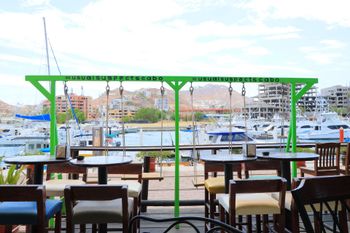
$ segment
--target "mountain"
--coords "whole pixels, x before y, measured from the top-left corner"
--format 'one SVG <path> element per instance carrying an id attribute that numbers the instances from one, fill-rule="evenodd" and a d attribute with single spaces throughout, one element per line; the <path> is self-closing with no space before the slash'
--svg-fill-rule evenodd
<path id="1" fill-rule="evenodd" d="M 229 109 L 229 97 L 228 86 L 212 84 L 208 84 L 203 86 L 194 87 L 193 97 L 194 109 L 221 108 Z M 123 94 L 126 101 L 126 105 L 132 105 L 138 108 L 143 107 L 154 107 L 155 99 L 160 98 L 160 90 L 157 88 L 144 88 L 134 91 L 128 91 L 124 90 Z M 186 85 L 180 92 L 180 107 L 181 111 L 191 110 L 191 100 L 188 86 Z M 232 91 L 232 108 L 239 108 L 243 107 L 243 97 L 236 91 Z M 106 105 L 106 94 L 103 94 L 92 101 L 92 107 L 95 108 Z M 173 109 L 175 100 L 173 90 L 165 88 L 165 92 L 170 108 Z M 119 88 L 110 91 L 109 103 L 111 103 L 113 99 L 120 99 Z M 251 98 L 247 97 L 246 99 L 246 103 L 251 102 Z"/>

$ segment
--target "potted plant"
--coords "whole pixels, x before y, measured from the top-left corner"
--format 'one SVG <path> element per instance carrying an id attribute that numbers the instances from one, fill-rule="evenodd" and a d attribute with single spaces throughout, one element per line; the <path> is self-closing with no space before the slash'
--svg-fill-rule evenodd
<path id="1" fill-rule="evenodd" d="M 7 172 L 5 172 L 6 170 L 1 169 L 0 172 L 0 185 L 17 184 L 24 184 L 26 181 L 26 179 L 21 176 L 23 172 L 24 168 L 23 166 L 18 169 L 16 169 L 16 165 L 11 165 L 7 170 Z M 6 231 L 5 226 L 1 225 L 0 226 L 0 233 L 5 233 Z M 12 228 L 12 232 L 18 232 L 19 230 L 19 226 L 13 226 Z"/>
<path id="2" fill-rule="evenodd" d="M 140 159 L 144 159 L 145 157 L 149 157 L 150 165 L 149 173 L 150 172 L 154 172 L 155 170 L 155 168 L 156 162 L 160 163 L 163 159 L 170 158 L 174 156 L 174 153 L 171 151 L 143 151 L 137 153 L 136 157 Z"/>

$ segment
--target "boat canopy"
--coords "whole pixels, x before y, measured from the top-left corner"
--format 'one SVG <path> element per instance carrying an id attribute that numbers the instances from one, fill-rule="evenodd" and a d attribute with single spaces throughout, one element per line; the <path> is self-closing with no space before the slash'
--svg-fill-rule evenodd
<path id="1" fill-rule="evenodd" d="M 17 114 L 16 113 L 15 117 L 20 118 L 32 120 L 45 121 L 50 121 L 50 114 L 45 114 L 33 116 L 29 116 Z"/>

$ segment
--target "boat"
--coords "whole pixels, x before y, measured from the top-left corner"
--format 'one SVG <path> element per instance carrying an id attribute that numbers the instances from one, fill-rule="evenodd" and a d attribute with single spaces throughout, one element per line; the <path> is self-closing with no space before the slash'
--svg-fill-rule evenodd
<path id="1" fill-rule="evenodd" d="M 344 130 L 344 138 L 350 138 L 350 125 L 348 122 L 342 121 L 339 117 L 337 113 L 333 112 L 329 112 L 327 113 L 323 113 L 318 117 L 317 121 L 312 124 L 306 124 L 297 128 L 297 132 L 298 132 L 297 136 L 299 140 L 339 140 L 339 132 L 341 128 Z M 300 128 L 303 127 L 304 132 L 298 131 L 298 128 L 302 129 Z"/>
<path id="2" fill-rule="evenodd" d="M 232 135 L 231 142 L 240 144 L 244 142 L 254 142 L 255 140 L 251 137 L 247 135 L 245 131 L 234 127 L 230 130 L 227 128 L 220 128 L 216 130 L 208 131 L 206 133 L 208 136 L 208 143 L 211 144 L 228 144 L 230 141 L 230 136 Z"/>

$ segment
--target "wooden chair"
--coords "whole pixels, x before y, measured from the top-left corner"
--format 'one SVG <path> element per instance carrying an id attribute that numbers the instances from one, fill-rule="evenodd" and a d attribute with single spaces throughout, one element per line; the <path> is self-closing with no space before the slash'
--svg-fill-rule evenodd
<path id="1" fill-rule="evenodd" d="M 205 217 L 208 218 L 214 219 L 215 217 L 216 207 L 218 204 L 216 197 L 217 194 L 221 194 L 225 193 L 225 181 L 223 176 L 218 177 L 217 174 L 219 172 L 223 172 L 224 170 L 224 165 L 222 164 L 210 163 L 204 163 L 204 179 L 205 179 L 204 183 L 205 189 L 204 187 L 205 193 Z M 232 167 L 232 171 L 237 173 L 238 178 L 242 178 L 241 170 L 242 170 L 241 164 L 233 164 Z M 212 175 L 210 178 L 210 173 L 212 173 Z"/>
<path id="2" fill-rule="evenodd" d="M 266 160 L 256 159 L 258 160 L 247 163 L 243 163 L 242 166 L 245 176 L 246 179 L 267 179 L 275 177 L 276 178 L 280 178 L 281 176 L 281 162 L 276 160 Z M 264 171 L 262 170 L 276 171 L 276 175 L 250 175 L 250 172 L 257 171 Z"/>
<path id="3" fill-rule="evenodd" d="M 127 233 L 129 220 L 133 210 L 133 200 L 128 197 L 128 193 L 127 186 L 97 185 L 85 185 L 81 186 L 67 186 L 65 189 L 65 200 L 67 219 L 67 233 L 74 233 L 74 224 L 97 224 L 118 223 L 122 223 L 122 228 L 120 229 L 123 233 Z"/>
<path id="4" fill-rule="evenodd" d="M 55 233 L 59 233 L 61 230 L 61 216 L 62 202 L 58 200 L 46 200 L 45 187 L 41 185 L 27 185 L 23 186 L 11 185 L 0 185 L 0 225 L 7 225 L 7 232 L 11 232 L 11 225 L 33 225 L 33 232 L 43 233 L 48 231 L 47 226 L 50 218 L 55 217 Z"/>
<path id="5" fill-rule="evenodd" d="M 301 177 L 302 175 L 303 178 L 304 174 L 309 174 L 314 176 L 335 175 L 339 175 L 340 173 L 340 143 L 323 143 L 321 144 L 316 144 L 316 148 L 315 149 L 317 154 L 319 154 L 319 158 L 318 159 L 314 161 L 314 166 L 313 168 L 305 167 L 300 167 Z"/>
<path id="6" fill-rule="evenodd" d="M 67 163 L 61 163 L 49 164 L 47 165 L 46 180 L 44 184 L 46 188 L 46 194 L 49 196 L 56 196 L 63 197 L 64 195 L 64 190 L 66 185 L 82 185 L 86 183 L 87 177 L 87 168 L 85 167 L 80 167 L 71 165 L 69 162 L 65 162 Z M 54 174 L 58 175 L 59 174 L 68 174 L 68 178 L 60 179 L 57 178 L 53 179 Z M 82 180 L 76 179 L 72 179 L 73 174 L 82 174 L 83 176 Z"/>
<path id="7" fill-rule="evenodd" d="M 275 224 L 275 231 L 281 233 L 285 231 L 285 215 L 284 206 L 286 186 L 286 180 L 282 178 L 277 179 L 263 180 L 244 180 L 230 181 L 230 190 L 229 194 L 226 194 L 219 197 L 220 215 L 221 221 L 225 221 L 225 217 L 229 218 L 225 222 L 235 227 L 239 224 L 245 224 L 241 222 L 237 223 L 236 221 L 236 217 L 241 215 L 243 216 L 262 215 L 264 232 L 268 232 L 268 215 L 273 215 L 277 220 L 277 224 Z M 269 193 L 278 192 L 279 194 L 279 200 L 273 199 Z M 248 227 L 247 232 L 252 232 L 251 223 L 247 222 Z M 261 228 L 257 226 L 257 228 Z"/>
<path id="8" fill-rule="evenodd" d="M 310 233 L 319 232 L 326 232 L 327 229 L 332 232 L 337 232 L 344 233 L 348 232 L 346 213 L 350 210 L 348 201 L 350 198 L 350 176 L 326 176 L 322 177 L 310 177 L 303 179 L 298 187 L 291 192 L 305 227 L 306 232 Z M 312 212 L 314 217 L 314 228 L 309 218 L 308 212 Z M 331 226 L 327 225 L 324 216 L 326 214 L 331 216 L 327 219 L 331 221 Z"/>
<path id="9" fill-rule="evenodd" d="M 340 171 L 340 173 L 346 175 L 350 175 L 350 143 L 348 143 L 346 149 L 347 147 L 346 151 L 345 160 L 344 169 L 341 168 Z"/>

